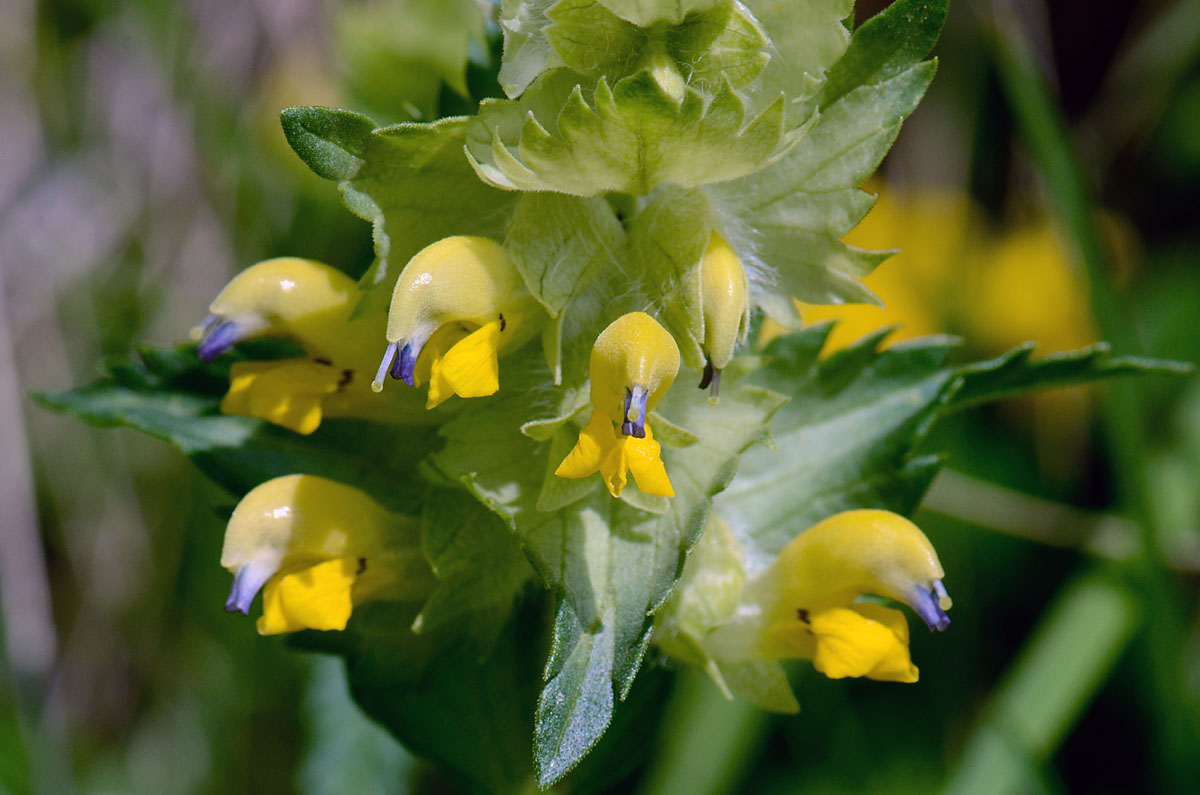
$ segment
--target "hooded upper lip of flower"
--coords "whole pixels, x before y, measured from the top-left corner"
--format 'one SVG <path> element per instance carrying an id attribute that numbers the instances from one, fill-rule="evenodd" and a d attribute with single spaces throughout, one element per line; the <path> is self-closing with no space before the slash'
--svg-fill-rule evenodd
<path id="1" fill-rule="evenodd" d="M 858 599 L 869 595 L 885 597 L 907 605 L 934 631 L 948 628 L 951 602 L 942 581 L 943 571 L 930 542 L 914 524 L 898 514 L 877 510 L 854 510 L 835 515 L 802 532 L 786 545 L 774 563 L 746 586 L 732 619 L 713 630 L 703 642 L 716 658 L 813 659 L 815 667 L 832 677 L 860 676 L 899 681 L 916 681 L 917 671 L 908 657 L 908 633 L 902 612 Z"/>
<path id="2" fill-rule="evenodd" d="M 799 535 L 786 546 L 762 582 L 777 592 L 780 612 L 786 614 L 800 608 L 815 609 L 827 606 L 849 604 L 862 595 L 880 596 L 909 605 L 931 630 L 943 631 L 951 622 L 946 612 L 951 603 L 942 581 L 944 573 L 935 551 L 925 535 L 910 521 L 894 513 L 878 510 L 855 510 L 841 513 L 820 522 Z"/>
<path id="3" fill-rule="evenodd" d="M 612 495 L 619 496 L 626 482 L 626 470 L 632 470 L 641 491 L 660 496 L 673 496 L 674 492 L 660 458 L 660 447 L 646 423 L 648 413 L 662 398 L 677 374 L 680 358 L 678 347 L 669 333 L 653 318 L 643 312 L 633 312 L 616 319 L 598 336 L 590 357 L 590 394 L 593 412 L 576 445 L 555 471 L 558 476 L 572 478 L 586 477 L 599 470 Z"/>
<path id="4" fill-rule="evenodd" d="M 352 279 L 334 268 L 311 260 L 283 257 L 257 263 L 235 276 L 211 303 L 209 316 L 192 333 L 199 341 L 196 354 L 204 361 L 211 361 L 241 341 L 265 334 L 295 338 L 313 355 L 326 357 L 344 364 L 357 365 L 364 342 L 357 339 L 358 324 L 348 328 L 349 317 L 358 299 L 358 292 Z"/>
<path id="5" fill-rule="evenodd" d="M 258 629 L 265 634 L 302 628 L 343 629 L 357 595 L 352 592 L 368 576 L 380 583 L 388 577 L 379 564 L 400 546 L 417 546 L 415 523 L 385 511 L 364 493 L 345 484 L 312 475 L 290 475 L 272 479 L 250 491 L 237 506 L 227 527 L 220 564 L 235 574 L 225 609 L 247 615 L 256 594 L 266 586 L 270 598 L 266 598 Z M 297 612 L 296 605 L 288 605 L 288 591 L 297 591 L 311 602 Z M 288 589 L 288 579 L 298 577 L 297 588 Z M 342 562 L 331 570 L 329 564 Z"/>
<path id="6" fill-rule="evenodd" d="M 388 344 L 372 387 L 379 392 L 388 373 L 412 387 L 417 383 L 418 361 L 428 342 L 438 339 L 438 331 L 457 331 L 457 339 L 440 341 L 431 363 L 431 379 L 444 378 L 443 388 L 466 397 L 492 394 L 499 388 L 496 362 L 500 349 L 513 347 L 533 336 L 542 310 L 526 288 L 514 262 L 500 244 L 482 237 L 454 236 L 437 241 L 416 254 L 404 268 L 394 288 L 386 332 Z M 431 393 L 431 403 L 441 402 Z"/>

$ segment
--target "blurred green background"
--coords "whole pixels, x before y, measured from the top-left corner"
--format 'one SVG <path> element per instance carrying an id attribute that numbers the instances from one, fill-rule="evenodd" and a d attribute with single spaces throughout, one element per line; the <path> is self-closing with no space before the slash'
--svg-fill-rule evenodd
<path id="1" fill-rule="evenodd" d="M 359 274 L 372 259 L 369 228 L 342 208 L 336 192 L 291 154 L 278 127 L 278 110 L 296 103 L 361 109 L 383 123 L 468 112 L 495 88 L 496 33 L 476 42 L 435 1 L 334 3 L 320 0 L 5 0 L 0 11 L 0 593 L 5 654 L 0 659 L 0 792 L 441 792 L 450 785 L 412 759 L 350 704 L 338 661 L 294 653 L 222 609 L 229 577 L 217 564 L 229 496 L 203 481 L 180 453 L 128 430 L 102 432 L 34 407 L 26 393 L 89 381 L 100 359 L 141 343 L 181 340 L 231 273 L 266 257 L 301 254 Z M 778 719 L 723 700 L 705 681 L 679 676 L 651 756 L 621 787 L 647 793 L 1188 791 L 1200 777 L 1200 646 L 1196 593 L 1200 559 L 1200 382 L 1193 376 L 1057 392 L 957 416 L 937 427 L 929 448 L 950 454 L 917 519 L 939 550 L 956 607 L 949 633 L 912 639 L 922 681 L 910 686 L 831 680 L 797 668 L 800 716 Z M 957 332 L 976 358 L 1032 338 L 1048 353 L 1108 338 L 1117 350 L 1200 362 L 1200 1 L 1117 3 L 957 0 L 938 48 L 940 75 L 870 187 L 883 198 L 851 241 L 905 250 L 871 278 L 890 309 L 840 311 L 846 334 L 901 321 L 909 333 Z M 464 77 L 442 55 L 465 45 L 471 59 Z M 884 4 L 866 1 L 855 12 L 860 22 Z"/>

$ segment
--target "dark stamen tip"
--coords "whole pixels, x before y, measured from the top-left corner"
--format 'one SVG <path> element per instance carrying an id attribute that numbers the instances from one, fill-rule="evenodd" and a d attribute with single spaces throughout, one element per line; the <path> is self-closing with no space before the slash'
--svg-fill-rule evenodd
<path id="1" fill-rule="evenodd" d="M 714 376 L 714 369 L 710 359 L 706 363 L 701 380 L 698 386 L 699 389 L 704 389 L 708 387 L 712 381 Z"/>
<path id="2" fill-rule="evenodd" d="M 631 388 L 626 388 L 623 409 L 623 421 L 621 427 L 622 435 L 638 438 L 645 438 L 646 433 L 645 426 L 647 411 L 648 394 L 644 388 L 636 385 Z"/>
<path id="3" fill-rule="evenodd" d="M 644 423 L 640 421 L 636 423 L 627 420 L 622 423 L 621 429 L 623 435 L 638 438 L 645 438 L 645 430 Z"/>
<path id="4" fill-rule="evenodd" d="M 400 350 L 392 365 L 391 372 L 392 378 L 401 380 L 409 386 L 414 386 L 414 374 L 416 362 L 421 349 L 414 349 L 411 343 L 407 343 Z"/>

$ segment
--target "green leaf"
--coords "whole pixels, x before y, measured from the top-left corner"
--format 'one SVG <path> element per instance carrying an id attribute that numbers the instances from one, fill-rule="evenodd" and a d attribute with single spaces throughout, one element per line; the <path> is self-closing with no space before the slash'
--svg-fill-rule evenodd
<path id="1" fill-rule="evenodd" d="M 603 75 L 611 85 L 655 61 L 656 56 L 677 73 L 679 81 L 707 94 L 718 92 L 726 80 L 737 89 L 753 81 L 768 62 L 767 37 L 755 19 L 740 4 L 715 3 L 704 9 L 681 13 L 673 20 L 648 28 L 624 19 L 594 0 L 535 0 L 531 2 L 504 2 L 501 23 L 505 38 L 505 58 L 500 73 L 500 81 L 510 99 L 520 96 L 541 74 L 564 66 L 589 85 Z"/>
<path id="2" fill-rule="evenodd" d="M 701 299 L 700 265 L 714 226 L 714 213 L 706 193 L 696 190 L 686 190 L 667 185 L 656 191 L 633 220 L 629 234 L 629 243 L 633 262 L 640 266 L 647 294 L 655 306 L 663 308 L 663 319 L 679 345 L 683 361 L 691 367 L 702 368 L 706 362 L 702 348 L 704 333 Z"/>
<path id="3" fill-rule="evenodd" d="M 826 72 L 846 51 L 851 36 L 843 22 L 853 11 L 853 0 L 809 0 L 803 3 L 782 3 L 775 0 L 746 0 L 745 4 L 766 32 L 770 40 L 769 61 L 752 90 L 756 99 L 755 106 L 771 102 L 782 92 L 789 97 L 787 116 L 789 129 L 808 117 L 812 109 L 811 104 L 805 101 L 814 96 L 820 88 Z"/>
<path id="4" fill-rule="evenodd" d="M 689 14 L 679 25 L 667 31 L 665 48 L 690 86 L 707 93 L 719 92 L 725 80 L 735 88 L 741 88 L 752 82 L 763 70 L 771 58 L 766 51 L 770 41 L 756 19 L 739 3 L 717 5 L 702 12 Z"/>
<path id="5" fill-rule="evenodd" d="M 558 317 L 570 301 L 586 289 L 597 274 L 614 272 L 619 251 L 624 241 L 624 230 L 609 204 L 602 198 L 596 197 L 584 199 L 556 194 L 532 193 L 522 195 L 514 207 L 504 244 L 516 263 L 529 290 L 553 317 Z"/>
<path id="6" fill-rule="evenodd" d="M 555 624 L 555 642 L 567 650 L 560 663 L 548 672 L 548 681 L 539 699 L 535 719 L 534 762 L 538 785 L 547 788 L 567 774 L 595 744 L 604 733 L 612 719 L 614 704 L 612 673 L 614 662 L 614 635 L 610 618 L 599 633 L 587 633 L 580 624 L 569 600 L 561 600 Z"/>
<path id="7" fill-rule="evenodd" d="M 433 428 L 390 428 L 355 420 L 326 420 L 314 434 L 304 437 L 257 419 L 219 414 L 220 397 L 228 386 L 228 366 L 233 357 L 225 357 L 207 366 L 196 358 L 193 345 L 164 349 L 144 348 L 127 359 L 107 363 L 109 376 L 94 384 L 63 392 L 35 395 L 43 406 L 75 415 L 99 427 L 128 426 L 170 443 L 189 456 L 205 474 L 238 496 L 270 478 L 297 473 L 315 474 L 355 485 L 392 510 L 409 514 L 419 513 L 426 487 L 416 474 L 418 461 L 437 442 Z"/>
<path id="8" fill-rule="evenodd" d="M 938 40 L 948 11 L 948 0 L 897 0 L 863 23 L 854 33 L 850 46 L 830 71 L 822 92 L 821 107 L 828 107 L 858 86 L 878 84 L 899 74 L 928 55 Z"/>
<path id="9" fill-rule="evenodd" d="M 1188 363 L 1136 356 L 1114 356 L 1108 343 L 1101 342 L 1077 351 L 1050 354 L 1038 359 L 1031 359 L 1036 343 L 1027 343 L 992 360 L 965 367 L 961 370 L 963 384 L 954 396 L 952 408 L 960 409 L 1040 389 L 1047 389 L 1091 382 L 1103 378 L 1125 375 L 1148 374 L 1180 375 L 1193 372 L 1194 366 Z"/>
<path id="10" fill-rule="evenodd" d="M 649 37 L 647 32 L 624 20 L 593 0 L 559 0 L 545 12 L 550 23 L 545 29 L 544 34 L 563 65 L 582 75 L 596 76 L 608 75 L 610 79 L 617 79 L 630 73 L 641 59 Z"/>
<path id="11" fill-rule="evenodd" d="M 945 337 L 922 338 L 875 350 L 890 329 L 882 330 L 822 360 L 818 355 L 831 326 L 822 325 L 774 339 L 764 352 L 764 365 L 746 380 L 769 385 L 792 398 L 771 420 L 773 448 L 753 447 L 743 455 L 737 480 L 717 499 L 716 512 L 732 526 L 743 548 L 748 573 L 765 567 L 798 532 L 837 512 L 858 508 L 877 508 L 911 514 L 941 464 L 940 457 L 916 454 L 933 423 L 949 411 L 1025 392 L 1128 374 L 1181 371 L 1177 363 L 1109 356 L 1104 346 L 1032 360 L 1027 346 L 986 362 L 957 366 L 945 363 L 958 341 Z"/>
<path id="12" fill-rule="evenodd" d="M 283 110 L 281 114 L 282 127 L 289 144 L 301 159 L 318 175 L 326 179 L 340 181 L 354 179 L 367 156 L 369 137 L 376 127 L 375 123 L 364 115 L 345 110 L 311 107 L 291 107 Z"/>
<path id="13" fill-rule="evenodd" d="M 502 0 L 499 23 L 504 36 L 504 55 L 498 77 L 499 82 L 506 95 L 513 99 L 520 96 L 537 77 L 548 71 L 566 66 L 555 51 L 545 33 L 550 24 L 547 12 L 558 0 Z"/>
<path id="14" fill-rule="evenodd" d="M 674 23 L 680 21 L 691 12 L 705 10 L 717 4 L 721 0 L 598 0 L 599 3 L 620 17 L 643 27 L 662 21 Z"/>
<path id="15" fill-rule="evenodd" d="M 484 647 L 491 645 L 506 622 L 517 599 L 531 582 L 534 574 L 513 535 L 494 514 L 475 501 L 462 499 L 461 491 L 439 487 L 430 491 L 421 518 L 421 549 L 439 581 L 413 624 L 414 631 L 421 633 L 447 628 L 459 635 L 467 635 Z"/>
<path id="16" fill-rule="evenodd" d="M 466 118 L 446 118 L 431 124 L 408 123 L 366 130 L 371 121 L 359 115 L 331 109 L 299 107 L 282 111 L 283 130 L 297 153 L 319 175 L 338 181 L 346 206 L 358 216 L 372 223 L 376 262 L 361 281 L 364 289 L 380 288 L 385 302 L 402 268 L 420 249 L 444 237 L 461 234 L 502 238 L 509 208 L 517 197 L 488 187 L 478 179 L 463 153 L 467 123 Z"/>
<path id="17" fill-rule="evenodd" d="M 415 608 L 401 604 L 369 603 L 356 608 L 345 632 L 306 632 L 294 637 L 292 643 L 300 647 L 344 656 L 351 693 L 366 714 L 386 727 L 413 752 L 432 761 L 474 791 L 505 793 L 527 792 L 532 779 L 530 742 L 538 666 L 540 602 L 531 602 L 496 632 L 497 642 L 482 651 L 474 646 L 449 645 L 437 632 L 416 634 L 407 629 L 415 619 Z"/>
<path id="18" fill-rule="evenodd" d="M 519 388 L 495 398 L 488 409 L 459 417 L 442 427 L 448 443 L 431 460 L 441 474 L 461 482 L 511 526 L 546 585 L 562 593 L 555 649 L 539 713 L 536 752 L 541 783 L 548 784 L 567 771 L 598 739 L 611 716 L 608 707 L 627 692 L 637 672 L 649 638 L 650 616 L 669 594 L 689 550 L 701 531 L 712 497 L 731 481 L 741 451 L 763 437 L 763 424 L 783 399 L 768 391 L 728 379 L 720 407 L 709 406 L 703 394 L 681 381 L 657 407 L 658 414 L 697 437 L 694 445 L 662 452 L 676 495 L 663 515 L 641 510 L 593 485 L 576 501 L 549 513 L 537 508 L 544 483 L 565 455 L 562 441 L 554 449 L 517 431 L 533 397 Z M 541 466 L 512 467 L 512 461 L 541 462 Z M 603 680 L 608 695 L 596 689 Z"/>
<path id="19" fill-rule="evenodd" d="M 809 133 L 784 158 L 764 172 L 708 188 L 726 221 L 726 238 L 749 267 L 752 299 L 780 323 L 794 326 L 797 320 L 791 298 L 817 304 L 879 302 L 859 280 L 892 253 L 862 250 L 839 240 L 860 221 L 874 201 L 857 187 L 874 171 L 934 76 L 933 62 L 919 63 L 883 82 L 854 89 L 824 111 Z"/>
<path id="20" fill-rule="evenodd" d="M 711 100 L 688 86 L 678 102 L 645 70 L 617 82 L 613 87 L 602 77 L 589 100 L 577 85 L 555 116 L 528 112 L 528 105 L 510 100 L 486 100 L 468 140 L 468 154 L 479 176 L 488 183 L 507 190 L 548 190 L 585 197 L 611 192 L 645 195 L 660 183 L 669 182 L 685 187 L 733 179 L 757 170 L 788 145 L 782 129 L 782 98 L 748 121 L 745 100 L 726 82 Z M 541 91 L 541 83 L 529 91 Z"/>

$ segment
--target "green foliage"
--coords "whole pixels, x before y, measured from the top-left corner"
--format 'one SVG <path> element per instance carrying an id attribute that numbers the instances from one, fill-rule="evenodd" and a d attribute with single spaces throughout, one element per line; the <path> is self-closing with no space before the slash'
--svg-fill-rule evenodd
<path id="1" fill-rule="evenodd" d="M 172 443 L 236 495 L 278 474 L 311 473 L 354 484 L 392 510 L 421 520 L 421 549 L 438 581 L 422 602 L 358 605 L 345 632 L 304 633 L 295 644 L 345 657 L 352 693 L 369 715 L 473 790 L 502 792 L 552 786 L 569 773 L 592 782 L 610 775 L 584 759 L 596 746 L 611 761 L 637 732 L 626 711 L 651 644 L 704 669 L 723 689 L 771 710 L 799 708 L 778 663 L 713 661 L 699 643 L 736 608 L 739 587 L 802 529 L 840 510 L 871 507 L 911 513 L 942 462 L 921 448 L 933 423 L 951 411 L 1034 389 L 1179 368 L 1157 360 L 1113 357 L 1104 345 L 1034 361 L 1027 346 L 985 363 L 948 364 L 955 342 L 938 336 L 878 350 L 886 330 L 822 359 L 828 325 L 787 334 L 726 367 L 719 406 L 692 387 L 705 363 L 700 260 L 715 232 L 727 240 L 746 269 L 752 303 L 785 325 L 798 325 L 794 304 L 874 301 L 860 280 L 891 252 L 860 250 L 841 241 L 874 203 L 859 186 L 873 173 L 935 75 L 936 62 L 926 60 L 947 14 L 945 0 L 899 0 L 850 35 L 848 0 L 803 3 L 629 0 L 506 0 L 500 12 L 506 55 L 497 80 L 510 98 L 485 100 L 474 115 L 382 127 L 353 111 L 294 106 L 281 115 L 287 141 L 316 174 L 337 183 L 347 208 L 372 224 L 375 264 L 365 273 L 358 313 L 381 312 L 402 267 L 424 246 L 451 235 L 482 235 L 503 242 L 530 292 L 551 316 L 541 345 L 504 353 L 499 394 L 464 402 L 415 428 L 333 419 L 305 438 L 257 420 L 219 414 L 231 356 L 214 365 L 199 364 L 191 347 L 144 350 L 111 364 L 99 383 L 39 399 L 100 426 L 129 426 Z M 569 481 L 554 475 L 589 412 L 588 359 L 596 335 L 619 314 L 637 309 L 656 313 L 677 340 L 686 369 L 649 419 L 676 494 L 670 499 L 643 494 L 632 484 L 614 500 L 595 477 Z M 464 95 L 468 45 L 483 35 L 473 3 L 417 3 L 436 36 L 412 46 L 438 81 Z M 372 15 L 346 17 L 364 64 L 412 32 L 373 28 Z"/>
<path id="2" fill-rule="evenodd" d="M 536 0 L 515 3 L 507 0 L 502 5 L 501 23 L 505 39 L 505 58 L 498 78 L 509 98 L 519 97 L 537 77 L 552 69 L 567 68 L 581 78 L 593 81 L 604 75 L 612 83 L 652 64 L 656 58 L 678 73 L 680 80 L 705 93 L 714 93 L 726 80 L 739 89 L 758 75 L 770 59 L 765 47 L 770 43 L 758 22 L 739 4 L 711 2 L 690 10 L 680 3 L 672 11 L 680 12 L 671 20 L 648 26 L 594 0 Z"/>
<path id="3" fill-rule="evenodd" d="M 363 278 L 363 289 L 379 288 L 385 302 L 404 264 L 423 247 L 454 233 L 501 237 L 506 213 L 516 197 L 481 184 L 462 155 L 467 120 L 453 117 L 428 124 L 402 124 L 378 129 L 367 117 L 341 110 L 297 107 L 282 111 L 283 132 L 302 159 L 319 175 L 338 182 L 344 203 L 352 212 L 372 224 L 376 262 Z"/>
<path id="4" fill-rule="evenodd" d="M 314 474 L 354 484 L 394 511 L 414 513 L 424 501 L 425 487 L 416 475 L 416 462 L 409 453 L 429 448 L 436 438 L 431 428 L 396 428 L 382 431 L 376 425 L 354 420 L 329 421 L 312 436 L 301 437 L 260 420 L 219 414 L 220 396 L 228 386 L 228 359 L 209 365 L 200 364 L 191 345 L 172 348 L 143 347 L 128 357 L 107 362 L 105 378 L 91 385 L 63 392 L 38 394 L 37 401 L 52 409 L 69 412 L 101 427 L 127 426 L 170 443 L 189 456 L 206 475 L 239 497 L 267 479 L 294 473 Z"/>
<path id="5" fill-rule="evenodd" d="M 939 466 L 939 458 L 916 453 L 932 422 L 950 410 L 1025 391 L 1125 374 L 1178 371 L 1173 363 L 1110 356 L 1101 348 L 1030 361 L 1027 347 L 982 364 L 946 366 L 954 342 L 933 337 L 877 352 L 878 334 L 824 360 L 817 357 L 830 327 L 820 326 L 774 340 L 759 359 L 741 359 L 745 373 L 731 372 L 719 406 L 709 406 L 681 382 L 660 405 L 662 437 L 686 445 L 663 453 L 676 493 L 669 505 L 638 495 L 632 486 L 616 501 L 590 480 L 545 511 L 538 504 L 565 449 L 554 440 L 531 438 L 518 430 L 529 409 L 525 393 L 504 394 L 441 427 L 445 443 L 423 442 L 436 477 L 463 483 L 481 502 L 463 502 L 458 489 L 420 487 L 412 431 L 367 443 L 343 424 L 303 440 L 253 420 L 215 414 L 223 367 L 198 364 L 189 349 L 144 350 L 138 359 L 110 364 L 110 378 L 96 385 L 40 398 L 45 404 L 103 425 L 127 425 L 166 439 L 193 457 L 202 468 L 239 492 L 278 474 L 310 472 L 354 483 L 397 511 L 423 506 L 422 547 L 440 581 L 423 606 L 372 606 L 357 611 L 346 634 L 307 635 L 307 642 L 348 657 L 351 688 L 364 707 L 416 751 L 439 761 L 477 785 L 523 781 L 528 747 L 493 729 L 477 738 L 481 751 L 427 724 L 429 710 L 441 710 L 472 732 L 495 720 L 515 732 L 531 716 L 538 677 L 529 642 L 514 641 L 529 622 L 511 617 L 534 571 L 558 599 L 552 649 L 536 711 L 533 756 L 539 782 L 545 786 L 564 776 L 600 739 L 642 665 L 655 616 L 669 596 L 719 494 L 716 510 L 735 530 L 748 572 L 763 566 L 798 530 L 837 511 L 859 506 L 911 511 Z M 772 709 L 794 709 L 776 664 L 720 665 L 720 679 L 731 691 Z M 719 603 L 699 607 L 686 590 L 666 616 L 694 637 L 722 614 Z M 489 682 L 485 669 L 514 688 L 512 699 L 528 698 L 520 715 L 517 702 L 486 697 L 486 718 L 472 712 L 466 691 Z M 543 462 L 543 466 L 510 467 L 512 461 Z M 498 755 L 484 764 L 474 753 Z"/>
<path id="6" fill-rule="evenodd" d="M 682 99 L 674 96 L 648 69 L 610 85 L 602 76 L 589 98 L 578 85 L 554 117 L 525 116 L 521 103 L 510 100 L 488 100 L 481 111 L 481 119 L 493 120 L 485 132 L 471 132 L 468 151 L 480 179 L 505 190 L 550 190 L 581 196 L 615 192 L 645 195 L 663 181 L 688 187 L 732 179 L 759 170 L 783 146 L 783 102 L 781 98 L 755 117 L 748 117 L 745 99 L 727 82 L 710 100 L 692 87 L 684 87 Z M 517 136 L 505 137 L 502 133 L 522 121 Z"/>
<path id="7" fill-rule="evenodd" d="M 472 44 L 479 46 L 484 40 L 484 23 L 480 5 L 471 0 L 403 0 L 399 2 L 373 1 L 346 5 L 334 18 L 338 52 L 345 66 L 346 83 L 358 106 L 391 120 L 427 121 L 436 118 L 443 84 L 461 97 L 468 97 L 466 77 L 469 50 Z"/>
<path id="8" fill-rule="evenodd" d="M 678 22 L 691 12 L 707 9 L 717 4 L 720 0 L 597 0 L 600 4 L 619 16 L 641 26 L 646 26 L 659 21 Z"/>
<path id="9" fill-rule="evenodd" d="M 1112 357 L 1104 346 L 1032 360 L 1029 346 L 1020 347 L 990 361 L 966 365 L 946 364 L 958 341 L 934 337 L 905 342 L 879 352 L 875 349 L 890 329 L 869 336 L 823 360 L 818 355 L 831 327 L 823 324 L 775 339 L 765 348 L 763 367 L 747 380 L 770 385 L 792 398 L 775 416 L 771 429 L 773 448 L 753 448 L 742 456 L 737 480 L 717 499 L 717 511 L 734 529 L 746 555 L 746 567 L 753 572 L 771 560 L 797 532 L 834 513 L 854 508 L 877 508 L 911 514 L 942 463 L 939 456 L 921 453 L 920 446 L 934 422 L 951 411 L 1022 393 L 1124 375 L 1179 372 L 1179 364 L 1133 357 Z"/>

